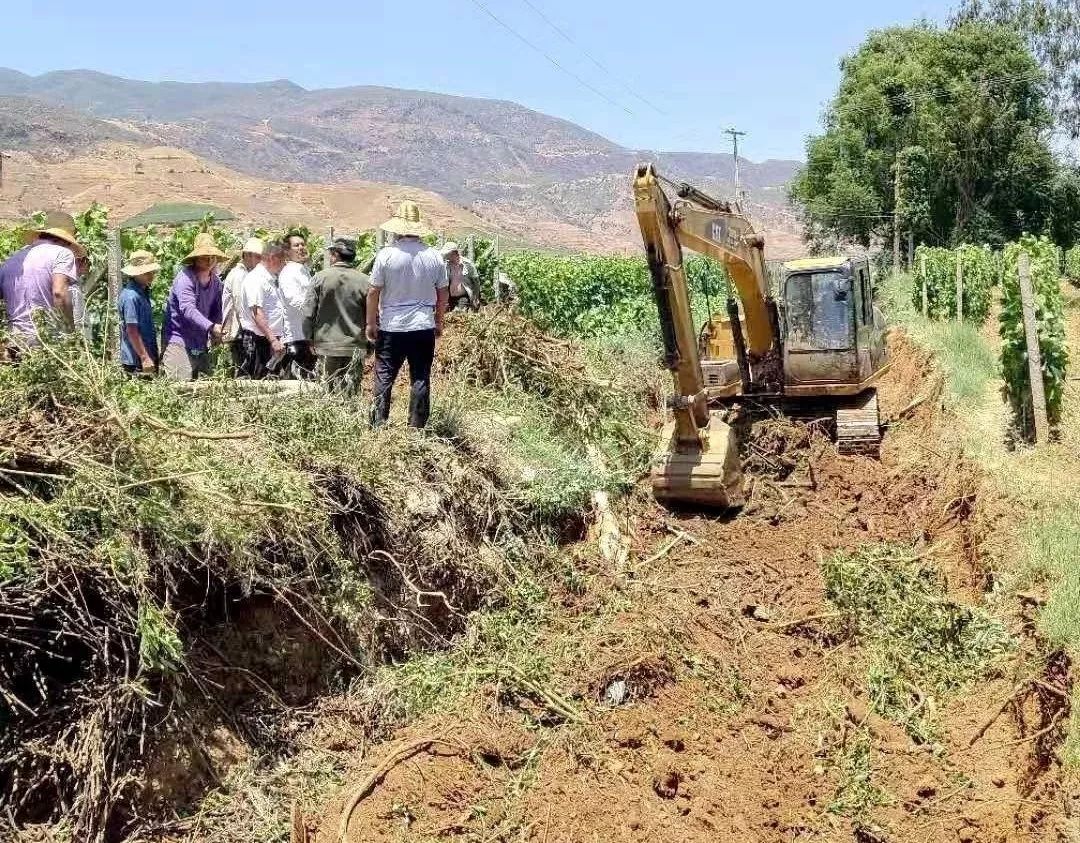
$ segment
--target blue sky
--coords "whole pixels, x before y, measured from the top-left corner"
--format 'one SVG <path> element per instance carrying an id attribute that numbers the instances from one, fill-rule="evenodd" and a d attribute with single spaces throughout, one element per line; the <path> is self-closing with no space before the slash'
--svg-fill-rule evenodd
<path id="1" fill-rule="evenodd" d="M 721 130 L 732 125 L 747 132 L 739 151 L 749 158 L 801 157 L 806 135 L 817 129 L 822 108 L 836 88 L 839 58 L 855 49 L 869 29 L 926 18 L 942 22 L 954 4 L 940 0 L 829 0 L 822 2 L 684 0 L 676 4 L 636 0 L 424 0 L 391 3 L 326 1 L 309 5 L 281 0 L 165 2 L 22 0 L 4 11 L 6 35 L 0 65 L 35 74 L 55 69 L 86 68 L 141 79 L 254 81 L 286 77 L 308 88 L 374 84 L 506 99 L 571 120 L 632 148 L 725 151 L 731 147 Z M 566 69 L 560 70 L 488 16 L 481 5 Z"/>

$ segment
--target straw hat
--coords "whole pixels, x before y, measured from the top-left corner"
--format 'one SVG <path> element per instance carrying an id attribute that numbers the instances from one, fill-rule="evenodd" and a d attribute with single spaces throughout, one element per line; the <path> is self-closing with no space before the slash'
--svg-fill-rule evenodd
<path id="1" fill-rule="evenodd" d="M 161 268 L 155 257 L 151 252 L 143 250 L 138 250 L 131 253 L 128 264 L 120 269 L 122 274 L 128 277 L 136 277 L 148 274 L 160 272 Z"/>
<path id="2" fill-rule="evenodd" d="M 441 253 L 444 258 L 453 252 L 460 252 L 460 247 L 455 241 L 447 241 L 441 248 Z"/>
<path id="3" fill-rule="evenodd" d="M 384 231 L 399 236 L 415 236 L 420 237 L 428 234 L 429 230 L 423 221 L 419 205 L 415 202 L 408 200 L 401 202 L 393 217 L 379 227 Z"/>
<path id="4" fill-rule="evenodd" d="M 47 235 L 62 241 L 68 245 L 76 255 L 81 257 L 87 255 L 84 247 L 79 244 L 76 238 L 76 227 L 73 217 L 69 214 L 59 211 L 51 211 L 46 213 L 45 220 L 41 226 L 28 231 L 25 237 L 25 241 L 28 245 L 40 235 Z"/>
<path id="5" fill-rule="evenodd" d="M 245 243 L 242 250 L 242 253 L 247 254 L 249 253 L 261 256 L 264 250 L 264 244 L 262 240 L 256 237 L 250 237 Z"/>
<path id="6" fill-rule="evenodd" d="M 196 236 L 192 251 L 184 257 L 183 262 L 186 264 L 198 257 L 211 257 L 222 260 L 227 257 L 215 244 L 213 237 L 210 233 L 201 233 Z"/>

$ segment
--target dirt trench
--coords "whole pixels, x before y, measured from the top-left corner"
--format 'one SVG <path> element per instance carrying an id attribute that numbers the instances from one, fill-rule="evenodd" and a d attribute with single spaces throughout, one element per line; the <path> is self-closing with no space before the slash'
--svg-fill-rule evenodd
<path id="1" fill-rule="evenodd" d="M 585 594 L 565 596 L 563 639 L 573 639 L 573 655 L 565 656 L 570 683 L 537 702 L 568 701 L 571 714 L 544 720 L 491 687 L 466 713 L 416 724 L 357 760 L 355 776 L 332 802 L 294 829 L 294 840 L 337 841 L 342 816 L 353 801 L 348 841 L 511 840 L 568 843 L 579 841 L 996 841 L 1069 839 L 1056 748 L 1067 720 L 1067 704 L 1052 693 L 1014 693 L 1024 655 L 1036 649 L 1023 605 L 1003 608 L 1019 653 L 989 678 L 934 704 L 941 737 L 918 744 L 898 725 L 872 712 L 859 641 L 835 633 L 819 564 L 830 553 L 886 542 L 920 548 L 944 576 L 950 597 L 962 603 L 978 603 L 991 581 L 981 560 L 984 545 L 1009 526 L 1009 514 L 962 455 L 942 402 L 942 382 L 925 354 L 894 334 L 892 367 L 880 389 L 884 417 L 890 421 L 880 460 L 838 454 L 823 438 L 807 435 L 803 447 L 810 470 L 777 484 L 739 517 L 723 518 L 649 508 L 629 514 L 633 561 L 623 570 L 598 570 Z M 1054 689 L 1068 686 L 1068 664 L 1058 660 L 1043 684 Z"/>

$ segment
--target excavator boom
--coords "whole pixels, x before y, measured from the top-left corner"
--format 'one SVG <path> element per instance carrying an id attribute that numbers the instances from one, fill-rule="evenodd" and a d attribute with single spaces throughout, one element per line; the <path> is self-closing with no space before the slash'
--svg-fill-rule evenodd
<path id="1" fill-rule="evenodd" d="M 723 508 L 741 505 L 743 501 L 741 470 L 734 431 L 709 410 L 687 284 L 679 233 L 674 221 L 678 212 L 672 208 L 651 164 L 639 167 L 634 182 L 635 209 L 642 235 L 660 319 L 667 368 L 672 372 L 675 390 L 668 403 L 674 414 L 666 429 L 652 469 L 654 495 L 662 500 L 696 503 Z M 763 324 L 755 322 L 754 348 L 766 351 L 773 345 L 757 334 Z M 727 215 L 714 200 L 702 194 L 696 197 L 701 204 L 712 203 L 719 207 L 712 216 L 722 219 Z M 764 317 L 765 331 L 769 323 L 766 311 L 754 315 Z M 752 270 L 741 276 L 745 282 L 752 277 Z M 703 251 L 721 257 L 723 250 Z M 732 237 L 738 237 L 737 229 L 730 229 Z"/>

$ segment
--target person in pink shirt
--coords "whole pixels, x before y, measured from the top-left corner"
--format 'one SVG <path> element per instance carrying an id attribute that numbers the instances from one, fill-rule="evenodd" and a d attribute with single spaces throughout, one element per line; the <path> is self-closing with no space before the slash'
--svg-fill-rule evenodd
<path id="1" fill-rule="evenodd" d="M 85 251 L 76 239 L 74 219 L 64 212 L 49 212 L 42 226 L 29 232 L 27 245 L 14 253 L 0 265 L 0 295 L 6 307 L 8 328 L 12 335 L 15 353 L 37 346 L 41 341 L 33 315 L 39 311 L 48 314 L 62 331 L 73 331 L 74 325 L 71 286 L 77 282 L 76 256 L 84 257 Z"/>

